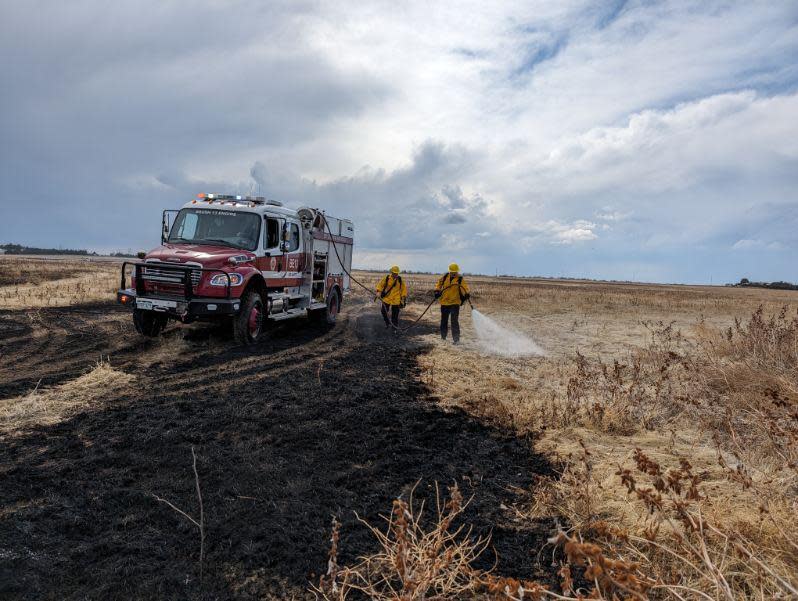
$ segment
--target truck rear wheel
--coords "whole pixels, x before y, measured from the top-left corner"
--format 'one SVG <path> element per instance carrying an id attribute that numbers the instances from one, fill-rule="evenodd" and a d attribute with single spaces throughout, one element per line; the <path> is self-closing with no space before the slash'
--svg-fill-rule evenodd
<path id="1" fill-rule="evenodd" d="M 264 305 L 261 296 L 257 292 L 249 291 L 242 297 L 240 312 L 234 317 L 233 324 L 233 331 L 235 340 L 240 344 L 254 344 L 258 342 L 262 335 L 266 320 L 266 315 Z"/>
<path id="2" fill-rule="evenodd" d="M 136 331 L 140 334 L 147 337 L 157 337 L 167 324 L 168 320 L 167 316 L 150 311 L 135 309 L 133 312 L 133 320 Z"/>
<path id="3" fill-rule="evenodd" d="M 341 299 L 339 294 L 335 289 L 328 295 L 326 308 L 315 310 L 310 313 L 311 320 L 317 323 L 325 323 L 331 325 L 335 324 L 339 311 L 340 313 Z"/>

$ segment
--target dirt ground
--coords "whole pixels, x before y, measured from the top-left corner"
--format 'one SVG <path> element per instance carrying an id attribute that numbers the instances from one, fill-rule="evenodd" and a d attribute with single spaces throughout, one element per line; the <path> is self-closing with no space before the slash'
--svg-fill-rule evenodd
<path id="1" fill-rule="evenodd" d="M 554 528 L 554 519 L 519 520 L 513 506 L 526 504 L 535 477 L 551 473 L 549 463 L 532 451 L 532 441 L 484 426 L 458 409 L 445 411 L 430 400 L 428 387 L 420 381 L 417 357 L 425 351 L 429 324 L 397 341 L 386 332 L 373 308 L 353 297 L 335 327 L 319 329 L 303 321 L 275 328 L 268 341 L 253 351 L 236 348 L 223 332 L 206 325 L 174 327 L 158 340 L 143 340 L 133 333 L 129 314 L 110 303 L 0 312 L 0 411 L 7 410 L 6 425 L 0 431 L 0 597 L 10 599 L 163 598 L 306 598 L 309 583 L 325 570 L 332 516 L 342 520 L 341 563 L 374 550 L 374 540 L 355 514 L 377 524 L 394 499 L 420 481 L 416 495 L 432 500 L 433 483 L 458 484 L 466 497 L 474 496 L 464 518 L 476 526 L 475 535 L 491 533 L 494 549 L 482 559 L 486 568 L 497 558 L 499 574 L 549 579 L 551 558 L 537 553 Z M 191 461 L 192 445 L 196 452 L 207 529 L 203 580 L 200 595 L 198 530 L 185 519 L 153 496 L 163 497 L 195 517 L 198 512 Z M 50 419 L 16 419 L 12 408 L 43 394 L 36 410 Z M 98 373 L 78 407 L 68 401 L 74 380 Z M 131 376 L 105 385 L 102 373 Z"/>

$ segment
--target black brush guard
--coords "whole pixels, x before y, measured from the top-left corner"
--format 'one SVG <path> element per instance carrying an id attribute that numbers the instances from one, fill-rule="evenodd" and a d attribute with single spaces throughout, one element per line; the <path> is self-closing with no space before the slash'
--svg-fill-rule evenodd
<path id="1" fill-rule="evenodd" d="M 124 261 L 121 268 L 120 289 L 117 293 L 117 302 L 131 308 L 136 308 L 138 298 L 154 301 L 167 301 L 176 303 L 176 308 L 158 309 L 158 311 L 173 315 L 181 319 L 194 317 L 233 314 L 239 310 L 239 299 L 231 299 L 231 279 L 229 274 L 221 269 L 204 268 L 191 265 L 180 265 L 161 262 L 140 262 Z M 182 285 L 183 292 L 181 296 L 148 293 L 145 288 L 145 279 L 141 268 L 157 269 L 162 272 L 171 272 L 180 278 L 180 282 L 165 282 Z M 225 298 L 195 296 L 191 277 L 192 272 L 211 273 L 221 273 L 226 277 Z M 135 288 L 126 288 L 126 272 L 128 266 L 132 266 L 135 280 Z"/>

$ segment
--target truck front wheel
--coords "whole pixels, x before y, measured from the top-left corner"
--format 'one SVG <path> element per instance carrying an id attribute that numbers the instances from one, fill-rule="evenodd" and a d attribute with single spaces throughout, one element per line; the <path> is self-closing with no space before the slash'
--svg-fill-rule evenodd
<path id="1" fill-rule="evenodd" d="M 235 340 L 240 344 L 253 344 L 257 343 L 263 333 L 266 317 L 264 306 L 261 296 L 257 292 L 248 291 L 241 300 L 240 309 L 239 313 L 234 317 L 233 324 L 233 331 Z"/>
<path id="2" fill-rule="evenodd" d="M 133 320 L 136 331 L 140 334 L 147 337 L 157 337 L 167 324 L 168 320 L 167 316 L 151 311 L 136 309 L 133 312 Z"/>

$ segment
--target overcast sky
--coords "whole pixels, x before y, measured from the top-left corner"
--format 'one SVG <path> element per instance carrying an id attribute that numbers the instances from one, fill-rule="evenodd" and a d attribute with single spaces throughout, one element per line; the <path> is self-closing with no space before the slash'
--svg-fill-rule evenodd
<path id="1" fill-rule="evenodd" d="M 798 1 L 728 2 L 537 1 L 453 3 L 416 2 L 94 1 L 24 1 L 0 3 L 0 242 L 110 250 L 150 248 L 158 243 L 161 208 L 176 208 L 199 192 L 257 192 L 291 206 L 312 205 L 356 221 L 356 264 L 381 268 L 398 261 L 403 268 L 442 270 L 455 259 L 465 271 L 678 282 L 798 279 Z"/>

